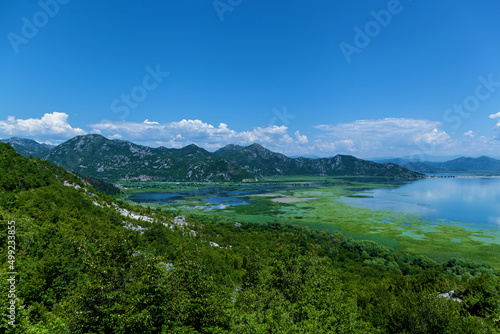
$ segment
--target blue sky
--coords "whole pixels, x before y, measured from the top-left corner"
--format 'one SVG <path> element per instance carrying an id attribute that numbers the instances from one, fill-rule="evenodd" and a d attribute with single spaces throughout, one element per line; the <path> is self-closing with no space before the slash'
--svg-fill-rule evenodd
<path id="1" fill-rule="evenodd" d="M 5 0 L 0 3 L 0 138 L 16 136 L 57 144 L 76 135 L 94 133 L 151 146 L 181 147 L 192 142 L 211 151 L 230 143 L 244 145 L 256 142 L 276 151 L 291 155 L 331 156 L 339 153 L 365 157 L 401 156 L 426 154 L 439 155 L 500 156 L 500 19 L 500 3 L 494 0 L 476 1 L 358 1 L 354 2 L 275 0 L 223 0 L 209 1 L 187 0 L 104 1 L 52 0 L 30 1 Z"/>

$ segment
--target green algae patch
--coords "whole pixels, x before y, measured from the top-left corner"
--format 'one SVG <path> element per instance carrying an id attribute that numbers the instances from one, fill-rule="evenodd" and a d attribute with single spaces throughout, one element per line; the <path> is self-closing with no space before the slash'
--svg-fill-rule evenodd
<path id="1" fill-rule="evenodd" d="M 396 188 L 395 184 L 366 184 L 359 180 L 355 182 L 350 179 L 304 178 L 294 178 L 273 179 L 282 182 L 298 181 L 316 183 L 323 182 L 323 187 L 302 186 L 298 187 L 292 186 L 265 194 L 251 195 L 247 205 L 232 206 L 225 209 L 213 209 L 209 211 L 198 209 L 194 211 L 210 215 L 217 215 L 240 221 L 262 224 L 277 221 L 284 223 L 299 224 L 313 229 L 324 230 L 331 232 L 338 231 L 357 240 L 371 240 L 398 251 L 424 255 L 441 262 L 453 257 L 468 259 L 478 262 L 487 262 L 500 271 L 500 260 L 496 254 L 500 254 L 500 231 L 474 229 L 475 224 L 452 221 L 443 218 L 433 219 L 413 214 L 384 210 L 374 210 L 356 206 L 340 201 L 341 197 L 370 197 L 359 193 L 376 188 Z M 202 198 L 197 197 L 188 202 L 178 205 L 166 205 L 186 212 L 193 211 L 185 206 L 203 205 Z M 306 201 L 290 201 L 286 203 L 277 203 L 273 198 L 310 199 Z"/>
<path id="2" fill-rule="evenodd" d="M 415 240 L 425 240 L 426 238 L 425 234 L 419 231 L 414 231 L 408 230 L 401 233 L 402 238 L 403 237 L 408 237 Z"/>
<path id="3" fill-rule="evenodd" d="M 318 188 L 304 188 L 289 190 L 285 192 L 276 192 L 277 195 L 298 198 L 319 198 L 308 202 L 296 203 L 273 203 L 269 197 L 260 197 L 258 203 L 239 207 L 233 217 L 243 219 L 243 216 L 238 217 L 238 211 L 246 213 L 245 218 L 253 214 L 265 215 L 257 219 L 252 219 L 247 221 L 269 221 L 274 219 L 303 225 L 318 229 L 325 229 L 329 231 L 340 231 L 349 236 L 359 240 L 371 240 L 400 251 L 426 255 L 437 260 L 441 260 L 456 257 L 489 263 L 496 268 L 500 268 L 500 262 L 495 255 L 500 253 L 500 243 L 495 231 L 471 231 L 466 228 L 475 224 L 450 221 L 443 219 L 431 221 L 421 216 L 405 213 L 380 210 L 373 210 L 349 205 L 338 200 L 344 196 L 350 196 L 360 190 L 350 184 L 348 188 L 341 186 Z"/>

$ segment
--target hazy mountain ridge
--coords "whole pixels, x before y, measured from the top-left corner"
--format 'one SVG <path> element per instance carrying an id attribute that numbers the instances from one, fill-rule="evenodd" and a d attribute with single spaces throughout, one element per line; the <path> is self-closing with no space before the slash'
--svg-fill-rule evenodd
<path id="1" fill-rule="evenodd" d="M 423 161 L 413 161 L 400 158 L 398 159 L 392 159 L 376 160 L 377 162 L 384 163 L 392 163 L 397 164 L 412 171 L 421 172 L 437 173 L 438 172 L 469 172 L 492 173 L 496 173 L 500 172 L 500 160 L 485 156 L 482 156 L 477 158 L 465 157 L 461 157 L 451 160 L 443 162 Z"/>
<path id="2" fill-rule="evenodd" d="M 42 158 L 46 157 L 48 153 L 54 146 L 39 143 L 34 140 L 16 137 L 13 137 L 8 139 L 2 139 L 1 142 L 7 143 L 11 145 L 16 151 L 26 157 L 30 156 Z"/>
<path id="3" fill-rule="evenodd" d="M 474 158 L 463 157 L 448 161 L 439 166 L 444 170 L 453 171 L 460 171 L 462 170 L 467 171 L 496 172 L 500 172 L 500 160 L 499 160 L 485 156 L 480 156 L 482 157 Z"/>
<path id="4" fill-rule="evenodd" d="M 329 158 L 291 158 L 267 149 L 257 143 L 245 147 L 231 144 L 212 153 L 193 144 L 179 149 L 161 147 L 155 148 L 139 145 L 123 140 L 111 140 L 96 134 L 75 137 L 48 151 L 43 158 L 81 174 L 105 180 L 114 180 L 136 178 L 145 180 L 182 181 L 240 181 L 251 178 L 278 175 L 288 176 L 297 175 L 341 176 L 378 176 L 409 180 L 421 178 L 424 176 L 393 164 L 380 164 L 345 155 L 339 155 Z"/>

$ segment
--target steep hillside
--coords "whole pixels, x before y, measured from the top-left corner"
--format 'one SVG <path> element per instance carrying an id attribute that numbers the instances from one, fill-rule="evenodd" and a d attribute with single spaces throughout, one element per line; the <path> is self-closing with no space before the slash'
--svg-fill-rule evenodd
<path id="1" fill-rule="evenodd" d="M 110 183 L 85 175 L 82 175 L 75 172 L 73 172 L 74 174 L 86 184 L 87 184 L 93 187 L 97 190 L 105 194 L 110 195 L 117 195 L 121 193 L 121 190 L 114 185 Z"/>
<path id="2" fill-rule="evenodd" d="M 19 154 L 9 145 L 4 143 L 0 143 L 0 192 L 6 193 L 14 191 L 27 190 L 38 188 L 55 184 L 61 184 L 65 181 L 83 186 L 83 182 L 74 175 L 70 174 L 62 168 L 38 158 L 32 159 L 28 159 Z"/>

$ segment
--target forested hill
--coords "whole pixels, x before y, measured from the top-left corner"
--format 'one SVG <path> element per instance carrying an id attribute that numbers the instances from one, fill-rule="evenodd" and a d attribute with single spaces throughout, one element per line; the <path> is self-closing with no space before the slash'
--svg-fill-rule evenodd
<path id="1" fill-rule="evenodd" d="M 282 154 L 271 151 L 258 144 L 248 146 L 228 145 L 212 153 L 193 144 L 180 149 L 170 149 L 163 147 L 153 148 L 122 140 L 110 140 L 101 135 L 91 134 L 73 138 L 46 152 L 45 159 L 78 173 L 100 179 L 113 181 L 134 178 L 170 181 L 240 181 L 258 177 L 279 175 L 292 176 L 298 175 L 345 176 L 373 176 L 407 180 L 419 179 L 425 176 L 394 164 L 380 164 L 346 155 L 337 155 L 331 158 L 290 158 Z M 21 153 L 32 152 L 25 148 L 14 146 Z"/>
<path id="2" fill-rule="evenodd" d="M 4 196 L 7 192 L 15 192 L 23 190 L 30 190 L 56 184 L 58 185 L 64 181 L 71 182 L 83 187 L 83 182 L 76 177 L 57 165 L 47 162 L 38 158 L 34 159 L 28 159 L 19 154 L 9 145 L 4 143 L 0 143 L 0 190 Z"/>
<path id="3" fill-rule="evenodd" d="M 356 241 L 337 233 L 330 233 L 272 221 L 262 225 L 200 215 L 179 216 L 175 213 L 130 206 L 100 193 L 60 167 L 42 160 L 24 158 L 7 145 L 0 143 L 0 229 L 2 234 L 0 260 L 2 270 L 0 308 L 3 315 L 0 321 L 0 333 L 295 333 L 498 333 L 500 314 L 500 280 L 491 266 L 452 259 L 440 264 L 424 256 L 400 253 L 367 241 Z M 15 225 L 15 252 L 8 257 L 7 246 L 9 226 Z M 9 285 L 5 274 L 13 270 L 10 266 L 15 268 L 15 297 L 8 297 Z M 15 328 L 10 326 L 7 309 L 11 299 L 15 302 Z M 452 289 L 455 300 L 437 296 Z"/>

